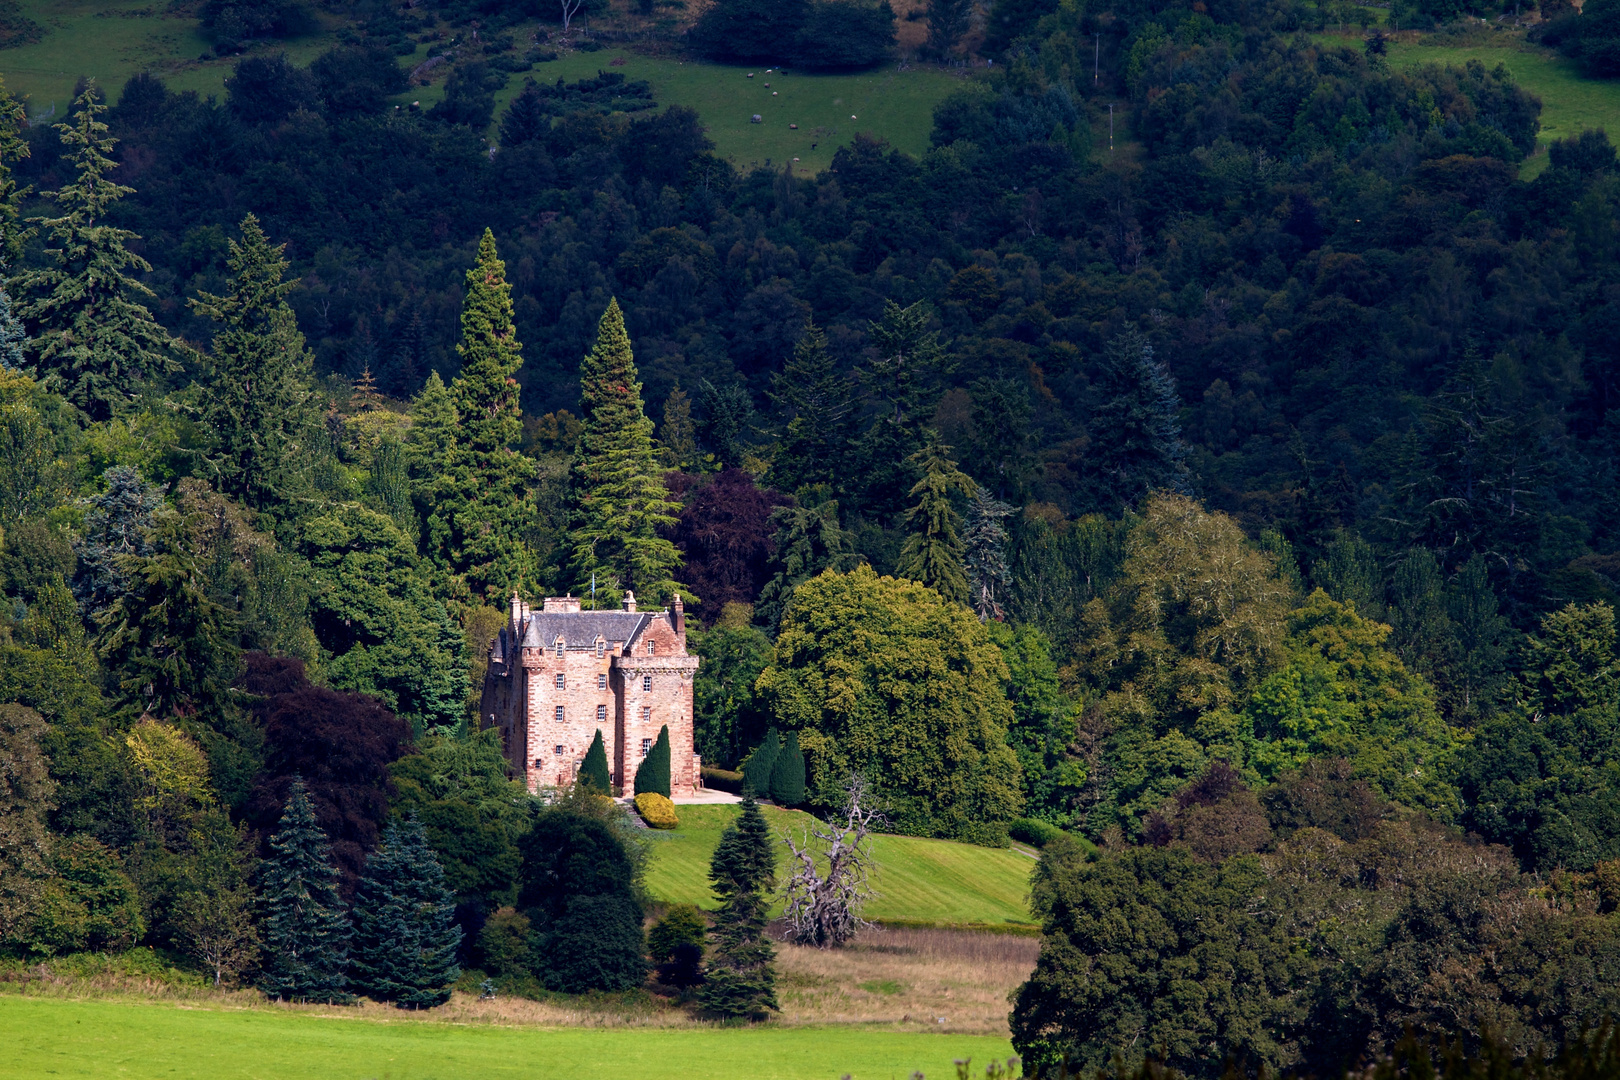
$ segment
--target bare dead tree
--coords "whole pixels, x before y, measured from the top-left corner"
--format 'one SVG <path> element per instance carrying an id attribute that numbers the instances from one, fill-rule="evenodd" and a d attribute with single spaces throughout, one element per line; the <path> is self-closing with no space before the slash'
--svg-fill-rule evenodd
<path id="1" fill-rule="evenodd" d="M 824 948 L 841 946 L 870 924 L 859 915 L 862 905 L 877 894 L 870 886 L 872 860 L 869 837 L 886 820 L 875 805 L 874 791 L 862 776 L 852 773 L 847 783 L 845 804 L 840 813 L 819 828 L 806 828 L 800 843 L 784 829 L 784 839 L 790 850 L 795 867 L 786 884 L 786 917 L 793 942 Z"/>
<path id="2" fill-rule="evenodd" d="M 560 0 L 560 4 L 564 35 L 568 34 L 572 20 L 583 4 L 584 0 Z"/>

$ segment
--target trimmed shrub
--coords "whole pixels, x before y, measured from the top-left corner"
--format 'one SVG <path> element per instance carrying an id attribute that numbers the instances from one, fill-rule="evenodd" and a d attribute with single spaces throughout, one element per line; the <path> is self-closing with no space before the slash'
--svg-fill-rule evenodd
<path id="1" fill-rule="evenodd" d="M 779 734 L 775 727 L 770 727 L 764 740 L 749 756 L 742 766 L 745 789 L 751 790 L 757 795 L 768 795 L 775 762 L 781 747 Z"/>
<path id="2" fill-rule="evenodd" d="M 638 796 L 644 793 L 655 793 L 667 798 L 671 795 L 671 754 L 668 728 L 666 724 L 661 730 L 657 739 L 638 769 L 635 777 L 634 792 Z"/>
<path id="3" fill-rule="evenodd" d="M 701 967 L 707 941 L 707 924 L 701 912 L 694 905 L 678 904 L 670 907 L 664 916 L 648 933 L 648 949 L 661 981 L 668 985 L 684 988 L 703 982 Z"/>
<path id="4" fill-rule="evenodd" d="M 652 792 L 645 792 L 634 797 L 634 804 L 637 811 L 648 826 L 655 829 L 668 830 L 678 828 L 679 821 L 674 804 L 665 796 Z"/>
<path id="5" fill-rule="evenodd" d="M 1011 838 L 1037 848 L 1043 848 L 1051 839 L 1064 834 L 1063 830 L 1047 822 L 1029 818 L 1019 818 L 1009 823 L 1008 830 Z"/>
<path id="6" fill-rule="evenodd" d="M 806 774 L 804 758 L 799 746 L 798 732 L 794 731 L 788 733 L 784 744 L 773 765 L 770 784 L 770 798 L 780 806 L 787 807 L 799 806 L 806 799 Z"/>
<path id="7" fill-rule="evenodd" d="M 740 795 L 745 781 L 744 774 L 740 771 L 727 770 L 705 766 L 701 770 L 701 776 L 704 787 Z"/>
<path id="8" fill-rule="evenodd" d="M 611 780 L 602 733 L 598 730 L 593 739 L 576 779 L 576 783 L 588 785 L 597 792 L 606 795 L 611 793 Z"/>

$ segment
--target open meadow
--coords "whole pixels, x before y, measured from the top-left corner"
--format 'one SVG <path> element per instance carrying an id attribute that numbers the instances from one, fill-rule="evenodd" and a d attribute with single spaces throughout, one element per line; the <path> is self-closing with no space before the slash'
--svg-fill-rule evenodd
<path id="1" fill-rule="evenodd" d="M 872 883 L 879 895 L 866 908 L 867 917 L 882 922 L 922 925 L 1028 928 L 1033 924 L 1027 905 L 1029 875 L 1035 864 L 1031 857 L 1013 849 L 994 849 L 936 840 L 882 834 L 872 841 L 877 870 Z M 667 832 L 649 832 L 654 846 L 647 877 L 648 889 L 659 901 L 715 907 L 707 876 L 709 863 L 724 828 L 737 815 L 735 805 L 688 805 L 679 807 L 680 828 Z M 808 814 L 765 806 L 764 812 L 775 833 L 790 828 L 797 839 L 813 820 Z M 786 866 L 786 847 L 779 850 L 779 870 Z"/>
<path id="2" fill-rule="evenodd" d="M 213 1080 L 361 1080 L 441 1080 L 550 1074 L 582 1079 L 830 1080 L 848 1073 L 857 1080 L 950 1075 L 954 1059 L 994 1060 L 1012 1053 L 1006 1038 L 881 1030 L 859 1027 L 692 1027 L 686 1028 L 517 1026 L 498 1016 L 461 1015 L 454 1023 L 387 1009 L 353 1010 L 4 995 L 0 999 L 0 1076 L 118 1077 L 133 1080 L 206 1076 Z"/>

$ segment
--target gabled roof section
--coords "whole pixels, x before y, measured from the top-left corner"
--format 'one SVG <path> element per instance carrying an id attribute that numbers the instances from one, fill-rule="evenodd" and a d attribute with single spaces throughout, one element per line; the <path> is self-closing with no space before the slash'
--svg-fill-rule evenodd
<path id="1" fill-rule="evenodd" d="M 523 631 L 522 643 L 523 647 L 553 648 L 560 636 L 568 648 L 593 648 L 599 637 L 609 643 L 634 641 L 657 612 L 584 611 L 580 612 L 532 612 Z"/>

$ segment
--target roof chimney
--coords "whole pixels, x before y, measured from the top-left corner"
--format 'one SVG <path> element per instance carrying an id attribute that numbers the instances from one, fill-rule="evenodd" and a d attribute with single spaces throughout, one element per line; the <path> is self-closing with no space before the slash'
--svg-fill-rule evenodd
<path id="1" fill-rule="evenodd" d="M 685 631 L 684 620 L 684 608 L 682 598 L 677 590 L 673 596 L 671 608 L 673 629 L 677 635 L 684 635 Z"/>
<path id="2" fill-rule="evenodd" d="M 632 613 L 636 611 L 636 599 L 633 591 L 628 590 L 624 593 L 623 602 L 623 610 Z"/>
<path id="3" fill-rule="evenodd" d="M 518 592 L 515 588 L 510 601 L 511 624 L 515 631 L 519 624 L 521 618 L 523 605 Z"/>

